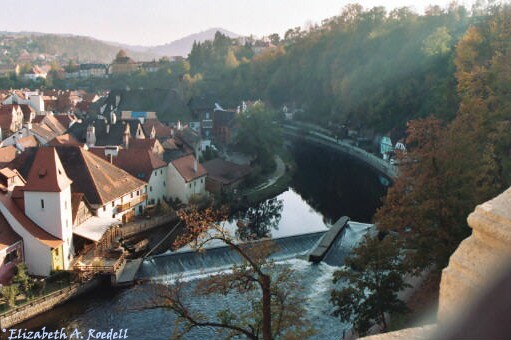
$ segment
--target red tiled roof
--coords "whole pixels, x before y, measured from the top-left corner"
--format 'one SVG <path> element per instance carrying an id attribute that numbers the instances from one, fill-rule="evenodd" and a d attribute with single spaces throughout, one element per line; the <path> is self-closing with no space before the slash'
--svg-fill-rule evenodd
<path id="1" fill-rule="evenodd" d="M 60 192 L 71 185 L 72 181 L 68 178 L 60 160 L 54 148 L 52 147 L 42 147 L 38 149 L 27 179 L 27 185 L 22 189 L 25 191 L 56 192 Z"/>
<path id="2" fill-rule="evenodd" d="M 198 162 L 197 167 L 197 172 L 194 171 L 194 163 L 196 159 L 193 155 L 189 155 L 182 157 L 172 161 L 173 166 L 176 168 L 180 175 L 184 178 L 185 182 L 189 182 L 197 178 L 207 175 L 207 172 L 203 165 Z"/>
<path id="3" fill-rule="evenodd" d="M 45 125 L 52 131 L 60 135 L 64 133 L 65 133 L 66 129 L 59 121 L 60 120 L 56 119 L 54 115 L 50 114 L 48 115 L 40 115 L 36 116 L 33 120 L 34 123 L 44 124 Z"/>
<path id="4" fill-rule="evenodd" d="M 211 160 L 204 163 L 204 166 L 208 173 L 208 177 L 213 179 L 224 184 L 229 184 L 245 177 L 250 174 L 251 170 L 250 166 L 246 165 L 239 165 L 235 163 L 216 158 L 216 159 Z"/>
<path id="5" fill-rule="evenodd" d="M 143 128 L 147 136 L 149 136 L 153 126 L 155 129 L 156 137 L 159 138 L 166 138 L 170 137 L 172 133 L 172 129 L 169 127 L 163 124 L 157 119 L 146 119 L 143 125 Z"/>
<path id="6" fill-rule="evenodd" d="M 158 141 L 157 139 L 146 138 L 144 139 L 130 138 L 129 143 L 129 148 L 131 149 L 135 149 L 152 150 L 152 149 Z"/>
<path id="7" fill-rule="evenodd" d="M 113 164 L 126 171 L 132 175 L 148 182 L 152 174 L 153 170 L 168 166 L 167 164 L 152 152 L 148 150 L 143 151 L 135 149 L 121 149 L 118 153 L 117 157 L 113 157 Z"/>
<path id="8" fill-rule="evenodd" d="M 22 239 L 11 227 L 5 218 L 1 213 L 0 215 L 0 250 L 3 250 L 16 243 L 17 242 L 21 241 Z"/>
<path id="9" fill-rule="evenodd" d="M 59 135 L 53 131 L 47 126 L 44 124 L 33 124 L 32 127 L 31 131 L 47 141 L 49 141 Z"/>
<path id="10" fill-rule="evenodd" d="M 0 148 L 0 165 L 2 165 L 10 162 L 17 157 L 17 149 L 12 145 L 11 145 L 4 147 Z"/>
<path id="11" fill-rule="evenodd" d="M 63 241 L 55 237 L 37 225 L 24 214 L 14 202 L 10 197 L 4 194 L 0 194 L 0 202 L 9 212 L 21 225 L 25 230 L 42 243 L 52 248 L 57 248 L 63 244 Z"/>

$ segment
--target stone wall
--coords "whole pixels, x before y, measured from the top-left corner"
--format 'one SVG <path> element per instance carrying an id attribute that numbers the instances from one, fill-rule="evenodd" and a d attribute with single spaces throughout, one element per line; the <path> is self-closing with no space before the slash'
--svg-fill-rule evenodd
<path id="1" fill-rule="evenodd" d="M 0 329 L 8 328 L 13 326 L 35 316 L 51 309 L 57 305 L 65 302 L 72 298 L 84 293 L 96 287 L 100 284 L 100 279 L 96 278 L 84 284 L 74 284 L 71 286 L 57 291 L 32 301 L 26 304 L 10 310 L 0 315 Z"/>
<path id="2" fill-rule="evenodd" d="M 485 287 L 492 283 L 491 278 L 497 278 L 499 268 L 508 263 L 511 258 L 511 188 L 491 200 L 476 207 L 475 211 L 468 216 L 468 224 L 473 230 L 472 235 L 463 241 L 451 257 L 448 266 L 443 270 L 440 287 L 438 318 L 442 323 L 450 321 L 459 312 L 472 303 L 474 298 L 478 297 Z"/>

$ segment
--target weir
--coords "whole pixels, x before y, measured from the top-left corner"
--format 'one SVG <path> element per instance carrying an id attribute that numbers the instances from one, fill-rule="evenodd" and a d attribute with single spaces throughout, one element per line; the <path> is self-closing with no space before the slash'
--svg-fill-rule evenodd
<path id="1" fill-rule="evenodd" d="M 226 246 L 210 248 L 200 252 L 195 251 L 171 252 L 146 258 L 138 274 L 138 279 L 157 279 L 176 276 L 191 277 L 220 271 L 228 268 L 234 264 L 241 263 L 242 259 L 235 251 Z M 331 246 L 324 256 L 323 261 L 332 266 L 342 265 L 343 259 L 360 240 L 374 225 L 349 221 L 337 237 L 331 240 Z M 306 259 L 307 255 L 318 245 L 327 231 L 311 233 L 279 238 L 271 240 L 276 244 L 278 250 L 270 256 L 271 260 L 282 261 L 297 258 Z"/>

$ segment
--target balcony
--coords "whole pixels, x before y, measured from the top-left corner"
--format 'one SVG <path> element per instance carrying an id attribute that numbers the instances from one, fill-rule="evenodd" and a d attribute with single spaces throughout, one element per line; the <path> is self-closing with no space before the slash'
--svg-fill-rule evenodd
<path id="1" fill-rule="evenodd" d="M 133 199 L 129 202 L 124 203 L 119 205 L 117 205 L 117 213 L 120 213 L 129 209 L 143 202 L 147 199 L 147 194 L 143 194 Z"/>

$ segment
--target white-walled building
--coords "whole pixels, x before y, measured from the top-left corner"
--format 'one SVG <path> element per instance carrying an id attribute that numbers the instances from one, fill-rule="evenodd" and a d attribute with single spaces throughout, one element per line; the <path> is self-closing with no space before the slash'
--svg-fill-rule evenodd
<path id="1" fill-rule="evenodd" d="M 191 198 L 206 195 L 205 185 L 207 172 L 204 168 L 193 155 L 188 155 L 171 161 L 168 166 L 167 177 L 167 196 L 173 199 L 177 198 L 184 203 L 188 203 Z"/>
<path id="2" fill-rule="evenodd" d="M 143 148 L 137 149 L 118 149 L 115 153 L 111 152 L 111 148 L 105 147 L 90 148 L 91 152 L 100 157 L 109 161 L 116 166 L 130 173 L 131 175 L 148 183 L 147 186 L 147 205 L 153 205 L 158 204 L 167 197 L 166 179 L 167 173 L 167 165 L 156 153 L 152 152 L 152 148 L 144 149 Z"/>
<path id="3" fill-rule="evenodd" d="M 71 199 L 71 181 L 67 175 L 57 154 L 54 148 L 39 148 L 37 152 L 25 186 L 20 187 L 24 194 L 24 199 L 25 215 L 46 231 L 63 242 L 60 251 L 62 252 L 61 256 L 58 255 L 59 249 L 57 249 L 53 260 L 55 269 L 70 269 L 73 253 L 73 233 Z"/>

